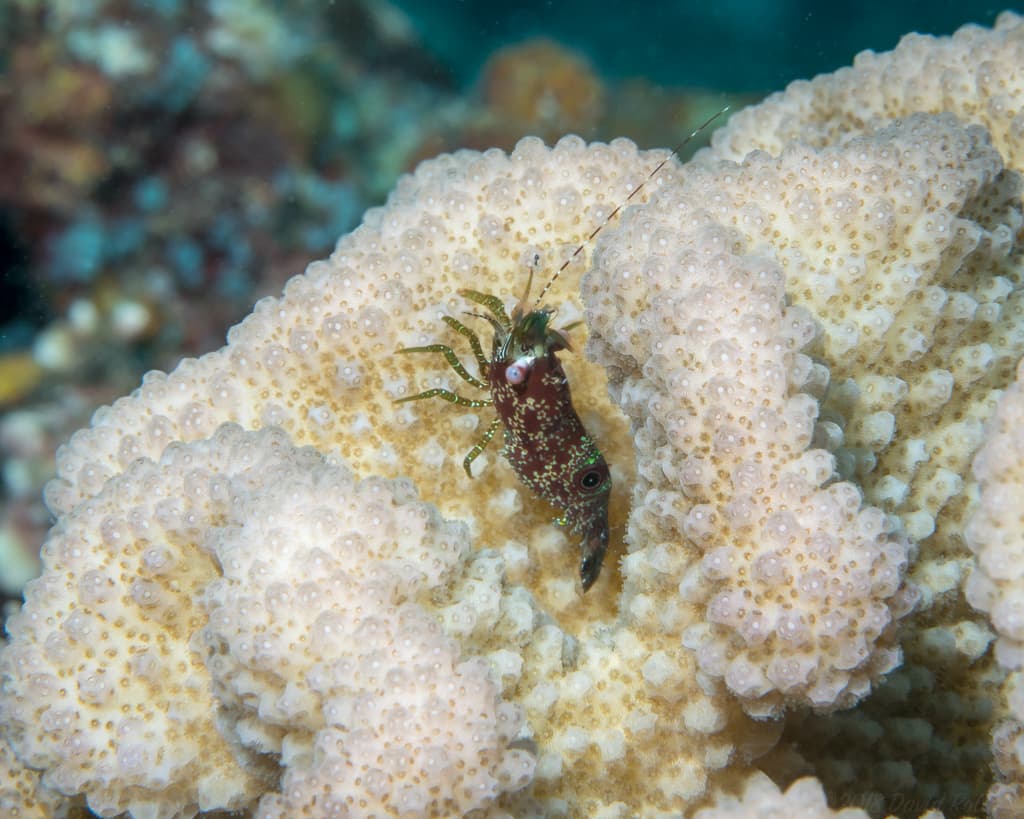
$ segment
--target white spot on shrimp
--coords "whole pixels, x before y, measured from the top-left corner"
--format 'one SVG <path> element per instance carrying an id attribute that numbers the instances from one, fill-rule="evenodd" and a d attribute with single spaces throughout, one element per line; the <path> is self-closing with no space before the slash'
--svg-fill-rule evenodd
<path id="1" fill-rule="evenodd" d="M 527 378 L 535 360 L 534 356 L 528 356 L 516 360 L 506 368 L 505 375 L 507 382 L 513 385 L 517 385 L 523 383 Z"/>

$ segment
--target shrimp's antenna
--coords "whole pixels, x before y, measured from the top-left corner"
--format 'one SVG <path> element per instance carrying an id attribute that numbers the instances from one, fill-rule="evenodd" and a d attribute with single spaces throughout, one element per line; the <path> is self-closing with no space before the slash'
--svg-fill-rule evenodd
<path id="1" fill-rule="evenodd" d="M 663 167 L 685 147 L 688 143 L 729 110 L 730 106 L 726 105 L 695 129 L 678 144 L 670 152 L 631 193 L 614 208 L 606 217 L 584 240 L 563 263 L 542 288 L 534 304 L 534 309 L 538 308 L 543 298 L 560 275 L 593 240 L 608 223 L 617 216 L 622 209 L 627 206 L 634 196 L 638 194 Z"/>

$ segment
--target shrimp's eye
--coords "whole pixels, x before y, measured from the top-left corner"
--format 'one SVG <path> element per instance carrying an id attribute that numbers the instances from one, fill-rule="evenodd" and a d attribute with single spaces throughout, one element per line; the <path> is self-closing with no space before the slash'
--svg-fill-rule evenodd
<path id="1" fill-rule="evenodd" d="M 593 467 L 583 472 L 579 479 L 579 484 L 583 490 L 591 491 L 600 487 L 604 483 L 606 472 L 603 468 Z"/>
<path id="2" fill-rule="evenodd" d="M 507 367 L 505 371 L 505 376 L 506 380 L 509 384 L 516 385 L 522 384 L 527 378 L 529 374 L 532 362 L 532 358 L 528 357 L 524 357 L 516 360 Z"/>

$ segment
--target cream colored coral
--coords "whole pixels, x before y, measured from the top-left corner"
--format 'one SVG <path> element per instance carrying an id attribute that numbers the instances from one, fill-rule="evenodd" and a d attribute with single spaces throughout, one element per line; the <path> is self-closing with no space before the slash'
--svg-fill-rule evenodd
<path id="1" fill-rule="evenodd" d="M 1000 399 L 996 413 L 990 424 L 985 445 L 974 460 L 974 474 L 979 483 L 980 494 L 978 506 L 965 532 L 968 544 L 976 556 L 977 565 L 966 584 L 966 598 L 975 607 L 988 613 L 999 636 L 995 648 L 1000 664 L 1011 672 L 1004 688 L 1008 717 L 993 731 L 995 758 L 1002 780 L 989 791 L 989 814 L 1002 819 L 1021 815 L 1024 810 L 1024 673 L 1024 363 L 1023 359 L 1017 370 L 1017 378 Z"/>
<path id="2" fill-rule="evenodd" d="M 884 730 L 882 746 L 908 753 L 899 728 L 907 707 L 926 718 L 933 738 L 897 760 L 914 773 L 897 784 L 878 776 L 878 792 L 896 791 L 925 805 L 939 794 L 953 806 L 973 806 L 985 785 L 987 765 L 982 756 L 994 715 L 983 704 L 997 701 L 1001 676 L 986 648 L 992 635 L 988 623 L 968 606 L 960 590 L 973 562 L 962 537 L 977 489 L 969 468 L 1001 390 L 1009 383 L 1024 348 L 1024 297 L 1021 292 L 1021 178 L 1024 162 L 1024 19 L 1004 12 L 993 30 L 968 25 L 947 39 L 908 35 L 892 53 L 859 55 L 853 67 L 800 83 L 739 114 L 715 136 L 710 157 L 737 159 L 755 148 L 774 153 L 821 148 L 884 128 L 888 118 L 944 112 L 987 129 L 987 137 L 969 129 L 953 143 L 941 143 L 930 168 L 906 164 L 900 185 L 881 192 L 857 179 L 823 199 L 804 189 L 800 195 L 812 224 L 820 225 L 815 242 L 783 256 L 790 298 L 822 319 L 824 332 L 810 352 L 827 359 L 833 384 L 824 400 L 817 441 L 835 449 L 842 474 L 855 478 L 869 501 L 898 516 L 906 532 L 918 541 L 919 554 L 910 574 L 923 596 L 904 638 L 907 672 L 915 690 L 934 689 L 923 705 L 898 686 L 880 702 L 870 721 Z M 833 771 L 846 770 L 864 790 L 871 790 L 882 767 L 876 751 L 843 754 Z M 808 752 L 818 762 L 851 744 L 833 733 L 829 742 Z M 837 276 L 837 264 L 856 250 L 853 278 Z M 947 153 L 965 138 L 976 144 L 960 161 Z M 877 250 L 871 257 L 851 247 L 849 239 Z M 888 196 L 894 206 L 874 212 L 872 204 Z M 790 237 L 792 219 L 779 236 Z M 909 285 L 906 305 L 898 294 Z M 958 181 L 962 165 L 969 175 Z"/>
<path id="3" fill-rule="evenodd" d="M 870 133 L 888 118 L 941 111 L 988 130 L 967 132 L 950 143 L 929 141 L 932 157 L 925 165 L 894 156 L 859 170 L 883 174 L 863 181 L 853 166 L 836 167 L 829 190 L 804 190 L 786 201 L 784 234 L 800 227 L 818 231 L 819 242 L 782 255 L 788 290 L 795 303 L 808 307 L 824 324 L 818 351 L 829 361 L 835 386 L 824 407 L 843 427 L 844 474 L 855 474 L 871 500 L 899 514 L 911 537 L 953 539 L 964 526 L 963 479 L 994 403 L 993 393 L 1009 380 L 1024 346 L 1024 304 L 1017 283 L 1020 261 L 1014 238 L 1022 226 L 1019 176 L 1002 169 L 1024 170 L 1024 21 L 1018 15 L 1004 13 L 992 31 L 968 25 L 948 39 L 908 35 L 892 53 L 859 55 L 853 67 L 800 83 L 739 114 L 715 136 L 712 156 L 734 159 L 754 150 L 799 152 Z M 895 162 L 902 169 L 896 177 L 885 170 Z"/>
<path id="4" fill-rule="evenodd" d="M 867 811 L 852 807 L 835 810 L 829 808 L 821 784 L 813 778 L 803 778 L 793 783 L 783 792 L 763 773 L 754 773 L 744 784 L 742 793 L 739 797 L 723 794 L 718 796 L 713 807 L 699 809 L 694 815 L 694 819 L 869 819 Z"/>
<path id="5" fill-rule="evenodd" d="M 975 135 L 970 180 L 923 189 L 915 167 L 905 166 L 910 179 L 885 194 L 918 191 L 894 211 L 879 210 L 886 243 L 857 266 L 853 282 L 835 275 L 837 261 L 851 248 L 841 240 L 852 226 L 860 245 L 873 232 L 870 204 L 879 198 L 877 188 L 865 192 L 861 179 L 830 201 L 802 192 L 810 218 L 831 240 L 801 247 L 801 257 L 784 256 L 790 298 L 823 320 L 824 334 L 809 351 L 828 360 L 832 383 L 823 405 L 816 441 L 835 450 L 842 475 L 854 478 L 870 501 L 895 514 L 920 548 L 910 572 L 923 597 L 904 638 L 905 670 L 868 710 L 867 723 L 879 729 L 882 747 L 899 749 L 891 764 L 902 764 L 911 775 L 896 781 L 878 774 L 884 767 L 876 750 L 864 750 L 824 723 L 812 731 L 830 737 L 819 745 L 794 731 L 792 741 L 804 744 L 818 768 L 854 778 L 861 790 L 897 791 L 923 805 L 939 797 L 958 807 L 974 805 L 986 782 L 984 754 L 1001 676 L 986 648 L 992 635 L 986 621 L 970 609 L 960 591 L 972 563 L 962 537 L 976 490 L 968 466 L 984 435 L 984 427 L 1023 350 L 1024 302 L 1021 295 L 1020 206 L 1024 96 L 1021 83 L 1024 25 L 1019 15 L 1001 14 L 994 31 L 969 25 L 950 38 L 907 37 L 893 53 L 860 55 L 854 67 L 800 83 L 737 115 L 715 138 L 711 156 L 737 158 L 755 149 L 784 153 L 801 145 L 816 149 L 885 127 L 887 117 L 908 117 L 917 111 L 951 112 L 965 123 L 982 123 L 999 158 Z M 907 742 L 901 734 L 907 708 L 928 725 L 929 742 Z M 893 312 L 893 285 L 906 286 L 908 279 L 920 295 Z M 921 170 L 925 179 L 960 173 L 955 161 Z M 940 251 L 927 265 L 905 263 L 935 240 Z M 850 222 L 849 206 L 862 215 Z"/>
<path id="6" fill-rule="evenodd" d="M 189 644 L 207 619 L 194 600 L 218 573 L 214 560 L 200 544 L 214 510 L 187 502 L 187 478 L 172 449 L 163 470 L 141 461 L 94 499 L 80 505 L 52 530 L 41 550 L 45 572 L 25 588 L 25 606 L 7 621 L 10 642 L 0 655 L 4 686 L 0 708 L 5 736 L 25 764 L 44 770 L 46 787 L 69 796 L 84 792 L 96 813 L 111 815 L 130 809 L 137 816 L 171 816 L 177 811 L 239 807 L 254 799 L 266 785 L 260 775 L 267 770 L 254 762 L 249 772 L 239 764 L 238 751 L 214 727 L 216 705 L 202 658 Z"/>
<path id="7" fill-rule="evenodd" d="M 1024 17 L 1009 11 L 1000 14 L 993 29 L 967 24 L 947 38 L 908 33 L 894 50 L 880 53 L 866 51 L 856 56 L 852 66 L 808 80 L 795 81 L 760 104 L 739 112 L 713 138 L 713 155 L 738 161 L 752 150 L 763 150 L 778 156 L 793 142 L 822 147 L 870 130 L 882 122 L 915 113 L 952 113 L 965 122 L 978 123 L 990 133 L 997 149 L 1009 167 L 1024 168 L 1024 114 L 1019 103 L 1024 95 Z"/>
<path id="8" fill-rule="evenodd" d="M 778 158 L 755 152 L 739 165 L 727 162 L 693 167 L 601 239 L 594 271 L 586 279 L 593 354 L 610 369 L 612 393 L 634 421 L 641 459 L 629 540 L 637 546 L 626 561 L 626 605 L 637 617 L 676 622 L 675 610 L 706 604 L 708 623 L 686 634 L 704 672 L 720 678 L 756 712 L 774 709 L 785 698 L 822 707 L 850 703 L 866 691 L 868 682 L 899 663 L 890 623 L 908 610 L 911 598 L 897 593 L 908 553 L 901 519 L 862 506 L 857 487 L 837 479 L 836 459 L 859 449 L 886 450 L 894 436 L 894 410 L 909 433 L 927 423 L 926 417 L 904 422 L 906 386 L 935 371 L 937 354 L 954 358 L 960 328 L 927 323 L 926 294 L 938 291 L 938 273 L 968 275 L 978 289 L 991 288 L 996 270 L 976 270 L 958 233 L 976 236 L 983 228 L 963 217 L 935 234 L 941 238 L 885 261 L 894 240 L 925 222 L 940 226 L 996 182 L 1000 161 L 979 129 L 966 129 L 950 117 L 920 116 L 822 151 L 795 145 Z M 871 409 L 848 425 L 836 414 L 819 424 L 817 396 L 826 395 L 835 368 L 848 374 L 857 366 Z M 814 276 L 833 310 L 785 305 L 785 294 Z M 915 331 L 928 353 L 901 358 L 901 340 Z M 924 213 L 900 203 L 910 183 L 925 196 Z M 886 229 L 863 228 L 879 211 L 894 215 Z M 1006 321 L 1004 358 L 1013 354 L 1013 313 Z M 838 350 L 832 339 L 855 334 L 855 351 Z M 699 555 L 701 581 L 672 582 L 692 571 Z M 844 330 L 858 308 L 873 321 Z M 855 206 L 849 193 L 855 186 L 871 203 Z M 849 198 L 838 219 L 833 204 Z M 670 552 L 662 543 L 688 545 Z"/>
<path id="9" fill-rule="evenodd" d="M 208 543 L 223 573 L 203 591 L 209 620 L 201 635 L 224 722 L 241 744 L 255 752 L 277 754 L 285 768 L 279 794 L 262 798 L 257 816 L 457 816 L 489 807 L 503 792 L 519 790 L 533 778 L 534 755 L 507 747 L 522 729 L 522 710 L 502 701 L 486 660 L 468 653 L 480 634 L 490 636 L 513 602 L 502 594 L 500 560 L 483 552 L 470 553 L 464 526 L 440 523 L 436 510 L 415 500 L 411 487 L 374 478 L 356 485 L 336 468 L 299 463 L 292 468 L 260 464 L 266 485 L 242 500 L 234 486 L 226 486 L 236 514 Z M 467 582 L 452 584 L 458 571 L 473 575 Z M 521 648 L 506 638 L 505 650 Z"/>
<path id="10" fill-rule="evenodd" d="M 68 804 L 60 795 L 42 785 L 40 773 L 26 766 L 16 758 L 11 747 L 4 742 L 0 742 L 0 815 L 14 819 L 49 819 L 53 817 L 67 815 Z"/>
<path id="11" fill-rule="evenodd" d="M 517 603 L 503 594 L 494 556 L 470 552 L 464 526 L 442 522 L 433 508 L 416 501 L 408 485 L 376 479 L 359 482 L 311 449 L 295 450 L 279 429 L 250 433 L 225 424 L 210 441 L 169 446 L 158 465 L 142 459 L 67 517 L 43 547 L 46 572 L 26 593 L 26 606 L 9 624 L 11 641 L 0 662 L 5 678 L 3 716 L 8 738 L 26 764 L 46 770 L 46 786 L 67 794 L 84 793 L 96 813 L 160 817 L 259 805 L 259 816 L 459 815 L 491 805 L 502 792 L 518 790 L 533 777 L 533 755 L 507 747 L 523 726 L 520 709 L 503 703 L 487 662 L 466 652 L 475 630 L 492 631 Z M 470 627 L 452 611 L 477 601 Z M 284 771 L 278 791 L 276 765 Z"/>
<path id="12" fill-rule="evenodd" d="M 1012 237 L 1021 224 L 1020 210 L 1014 203 L 1014 177 L 1002 173 L 1002 161 L 982 130 L 954 130 L 917 116 L 912 153 L 855 156 L 851 145 L 850 162 L 813 170 L 813 149 L 795 144 L 783 154 L 787 173 L 814 173 L 820 181 L 783 200 L 781 214 L 763 198 L 750 203 L 742 217 L 749 234 L 765 239 L 774 231 L 815 237 L 815 241 L 782 247 L 779 257 L 793 302 L 809 308 L 822 323 L 822 334 L 810 351 L 829 363 L 833 385 L 823 410 L 833 427 L 820 433 L 839 452 L 842 474 L 859 478 L 869 499 L 900 515 L 907 533 L 919 541 L 932 535 L 943 510 L 951 504 L 956 528 L 962 528 L 962 515 L 955 508 L 967 462 L 980 441 L 982 422 L 991 410 L 991 391 L 1006 381 L 1024 346 L 1024 305 L 1016 287 Z"/>
<path id="13" fill-rule="evenodd" d="M 977 568 L 966 583 L 967 600 L 978 609 L 988 612 L 999 635 L 995 648 L 1001 664 L 1010 669 L 1024 668 L 1024 359 L 1017 369 L 1017 379 L 1000 398 L 995 415 L 989 423 L 985 444 L 974 459 L 973 469 L 980 491 L 978 505 L 965 532 L 967 542 L 977 559 Z"/>

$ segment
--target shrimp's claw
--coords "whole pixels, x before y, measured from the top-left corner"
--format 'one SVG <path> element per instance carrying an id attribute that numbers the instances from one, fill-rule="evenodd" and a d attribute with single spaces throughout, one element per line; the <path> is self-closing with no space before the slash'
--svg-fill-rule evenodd
<path id="1" fill-rule="evenodd" d="M 609 540 L 609 529 L 607 523 L 598 523 L 587 532 L 580 546 L 581 551 L 580 572 L 583 592 L 585 592 L 595 583 L 599 576 Z"/>

